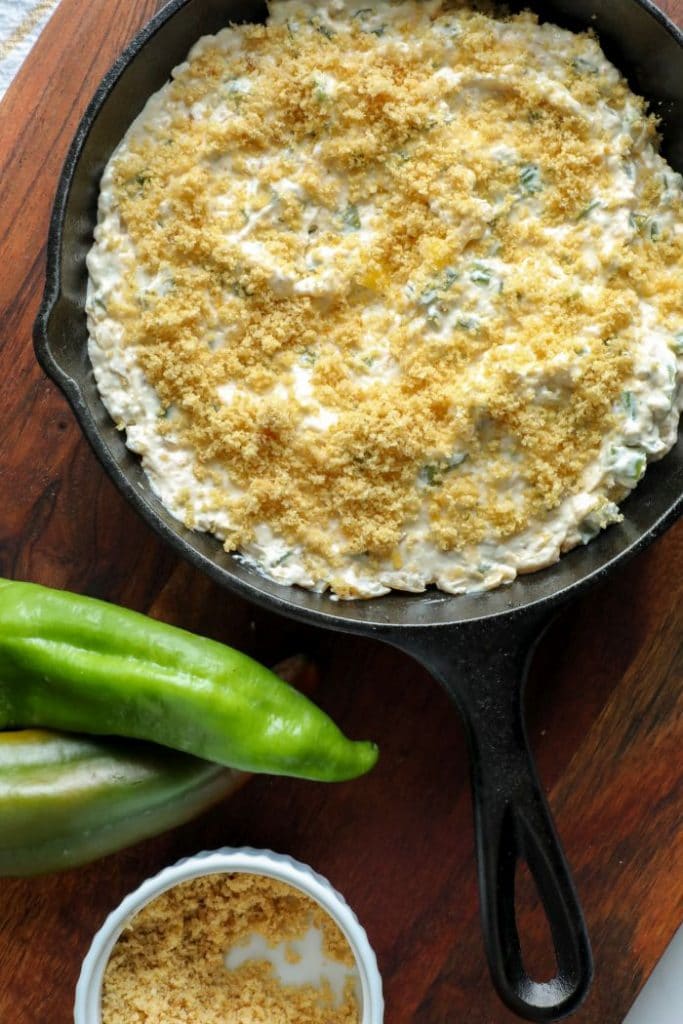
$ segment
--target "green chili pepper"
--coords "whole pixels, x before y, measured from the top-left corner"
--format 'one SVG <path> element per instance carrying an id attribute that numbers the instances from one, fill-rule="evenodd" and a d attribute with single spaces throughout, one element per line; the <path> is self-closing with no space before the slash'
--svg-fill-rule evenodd
<path id="1" fill-rule="evenodd" d="M 114 852 L 189 821 L 229 795 L 248 780 L 250 775 L 142 741 L 80 736 L 36 729 L 0 733 L 0 876 L 24 876 L 72 868 Z M 309 689 L 315 683 L 315 669 L 305 657 L 297 656 L 279 663 L 273 671 L 299 688 Z"/>
<path id="2" fill-rule="evenodd" d="M 137 741 L 83 737 L 37 730 L 0 733 L 0 876 L 22 876 L 44 873 L 81 865 L 186 822 L 238 788 L 249 776 L 187 755 Z"/>
<path id="3" fill-rule="evenodd" d="M 323 711 L 256 661 L 225 646 L 105 602 L 33 584 L 0 580 L 0 729 L 39 726 L 80 733 L 107 734 L 152 741 L 229 767 L 324 781 L 339 781 L 359 776 L 373 767 L 378 755 L 374 743 L 349 741 Z"/>

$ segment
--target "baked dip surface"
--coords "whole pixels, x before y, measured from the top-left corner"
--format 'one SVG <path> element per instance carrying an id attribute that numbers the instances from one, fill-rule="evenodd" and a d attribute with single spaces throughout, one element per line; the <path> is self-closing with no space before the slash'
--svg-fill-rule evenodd
<path id="1" fill-rule="evenodd" d="M 89 351 L 101 397 L 166 507 L 189 527 L 210 532 L 271 578 L 349 597 L 373 597 L 394 588 L 421 592 L 431 582 L 454 594 L 490 588 L 544 566 L 621 517 L 617 504 L 676 440 L 683 368 L 683 181 L 657 153 L 656 125 L 590 34 L 572 34 L 526 13 L 512 17 L 439 2 L 361 3 L 277 0 L 267 25 L 239 26 L 200 40 L 166 86 L 151 98 L 108 163 L 103 177 L 88 293 Z"/>

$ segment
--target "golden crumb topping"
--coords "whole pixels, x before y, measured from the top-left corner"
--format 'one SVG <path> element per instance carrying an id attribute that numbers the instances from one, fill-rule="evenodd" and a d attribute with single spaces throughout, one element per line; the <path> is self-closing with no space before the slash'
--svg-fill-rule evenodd
<path id="1" fill-rule="evenodd" d="M 393 559 L 410 523 L 424 518 L 435 545 L 444 552 L 518 533 L 578 491 L 614 424 L 615 406 L 633 369 L 645 301 L 671 330 L 682 320 L 681 237 L 670 224 L 681 217 L 681 193 L 667 193 L 667 216 L 659 217 L 665 189 L 657 167 L 639 163 L 639 155 L 655 138 L 655 125 L 588 35 L 575 35 L 544 77 L 544 37 L 532 14 L 497 19 L 473 10 L 407 2 L 342 12 L 287 3 L 288 14 L 265 26 L 239 26 L 199 45 L 139 129 L 131 133 L 113 160 L 113 202 L 136 253 L 123 290 L 108 306 L 161 402 L 166 437 L 195 451 L 197 478 L 211 483 L 212 502 L 230 512 L 229 550 L 250 543 L 263 522 L 317 563 L 339 567 L 351 555 Z M 615 181 L 636 166 L 635 211 L 628 215 Z M 192 496 L 187 494 L 186 521 L 193 526 Z"/>
<path id="2" fill-rule="evenodd" d="M 322 934 L 322 951 L 328 960 L 352 969 L 355 963 L 349 944 L 333 920 L 309 897 L 289 885 L 263 876 L 238 873 L 202 876 L 173 887 L 144 907 L 124 929 L 112 952 L 104 975 L 102 998 L 102 1024 L 240 1024 L 359 1024 L 359 1008 L 352 978 L 347 979 L 341 1000 L 336 997 L 327 978 L 320 984 L 286 985 L 279 980 L 269 959 L 250 958 L 235 968 L 226 968 L 226 956 L 257 935 L 264 937 L 271 950 L 284 942 L 286 962 L 297 963 L 303 955 L 293 942 L 304 938 L 312 926 Z"/>

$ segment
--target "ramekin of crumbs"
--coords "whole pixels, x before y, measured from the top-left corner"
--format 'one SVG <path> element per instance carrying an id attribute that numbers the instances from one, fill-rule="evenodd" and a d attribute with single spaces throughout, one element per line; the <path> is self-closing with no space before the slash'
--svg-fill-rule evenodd
<path id="1" fill-rule="evenodd" d="M 74 1024 L 165 1024 L 170 1020 L 192 1024 L 253 1024 L 265 1020 L 293 1024 L 382 1024 L 384 1007 L 381 981 L 375 956 L 364 930 L 343 897 L 321 876 L 292 858 L 267 851 L 226 848 L 185 859 L 147 880 L 114 910 L 96 935 L 84 961 L 76 991 Z"/>

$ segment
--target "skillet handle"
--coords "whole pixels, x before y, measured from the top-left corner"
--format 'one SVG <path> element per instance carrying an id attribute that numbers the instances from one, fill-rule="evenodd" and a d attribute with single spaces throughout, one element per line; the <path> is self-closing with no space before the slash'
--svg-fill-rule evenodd
<path id="1" fill-rule="evenodd" d="M 515 620 L 506 616 L 500 626 L 495 621 L 464 623 L 455 629 L 437 630 L 418 642 L 400 643 L 435 675 L 458 705 L 466 727 L 470 749 L 480 901 L 485 948 L 492 979 L 501 999 L 514 1013 L 533 1022 L 557 1021 L 576 1010 L 587 994 L 593 975 L 592 954 L 583 915 L 569 870 L 538 776 L 527 738 L 523 709 L 523 688 L 531 655 L 549 619 L 525 615 Z M 515 907 L 515 872 L 520 862 L 525 862 L 535 883 L 552 936 L 556 962 L 556 975 L 549 981 L 536 981 L 527 974 L 522 958 Z"/>

